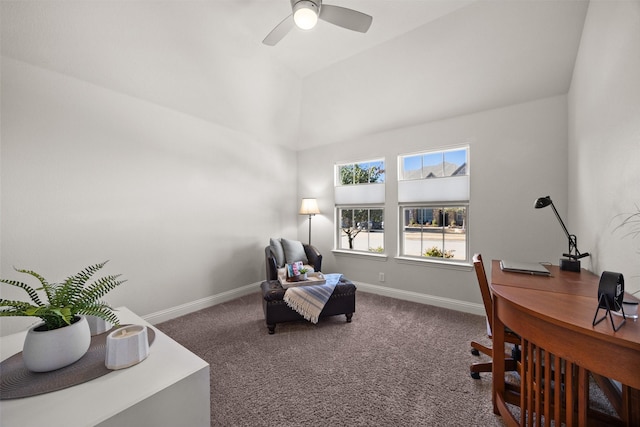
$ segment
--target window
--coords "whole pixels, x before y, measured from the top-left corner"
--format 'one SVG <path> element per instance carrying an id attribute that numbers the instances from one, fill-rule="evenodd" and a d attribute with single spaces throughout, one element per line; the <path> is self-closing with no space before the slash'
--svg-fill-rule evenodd
<path id="1" fill-rule="evenodd" d="M 351 250 L 358 251 L 380 253 L 384 253 L 384 209 L 380 208 L 338 208 L 338 217 L 340 221 L 339 236 L 337 249 Z"/>
<path id="2" fill-rule="evenodd" d="M 467 207 L 463 205 L 449 206 L 423 205 L 425 206 L 406 206 L 401 208 L 401 219 L 402 223 L 401 244 L 403 256 L 434 258 L 455 261 L 467 261 L 467 234 L 466 225 Z"/>
<path id="3" fill-rule="evenodd" d="M 436 259 L 440 261 L 463 262 L 468 260 L 467 220 L 470 182 L 468 162 L 468 146 L 449 150 L 441 150 L 398 156 L 398 199 L 400 207 L 400 256 L 431 260 Z"/>
<path id="4" fill-rule="evenodd" d="M 400 180 L 428 179 L 432 178 L 458 176 L 467 175 L 467 148 L 447 151 L 432 152 L 403 156 L 401 156 L 401 166 L 400 170 L 401 174 Z"/>
<path id="5" fill-rule="evenodd" d="M 335 166 L 336 239 L 336 249 L 362 252 L 367 253 L 384 253 L 384 233 L 385 171 L 383 158 L 365 161 L 349 163 L 342 163 Z"/>
<path id="6" fill-rule="evenodd" d="M 352 185 L 372 183 L 384 183 L 385 179 L 384 162 L 383 160 L 375 160 L 356 163 L 350 163 L 338 165 L 336 169 L 338 173 L 338 178 L 336 181 L 338 185 Z"/>

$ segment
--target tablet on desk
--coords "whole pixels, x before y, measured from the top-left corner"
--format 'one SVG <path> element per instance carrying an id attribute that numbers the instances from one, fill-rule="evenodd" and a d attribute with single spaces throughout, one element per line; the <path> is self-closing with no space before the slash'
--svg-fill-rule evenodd
<path id="1" fill-rule="evenodd" d="M 550 271 L 543 266 L 542 264 L 533 262 L 520 262 L 516 261 L 500 260 L 500 266 L 502 271 L 521 273 L 525 274 L 540 275 L 550 276 Z"/>

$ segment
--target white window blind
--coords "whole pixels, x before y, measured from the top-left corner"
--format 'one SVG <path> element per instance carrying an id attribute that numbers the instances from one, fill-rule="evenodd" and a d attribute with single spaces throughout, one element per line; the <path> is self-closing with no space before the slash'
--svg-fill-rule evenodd
<path id="1" fill-rule="evenodd" d="M 408 203 L 430 201 L 448 202 L 469 200 L 470 194 L 470 178 L 467 174 L 462 176 L 457 176 L 401 181 L 398 182 L 398 203 Z"/>
<path id="2" fill-rule="evenodd" d="M 337 186 L 335 188 L 335 204 L 340 205 L 383 204 L 385 201 L 385 187 L 384 183 L 372 183 L 368 184 L 351 185 Z"/>

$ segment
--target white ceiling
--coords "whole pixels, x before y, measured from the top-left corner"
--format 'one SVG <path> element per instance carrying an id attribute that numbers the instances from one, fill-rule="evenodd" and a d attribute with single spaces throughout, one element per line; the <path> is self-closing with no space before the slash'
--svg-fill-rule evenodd
<path id="1" fill-rule="evenodd" d="M 292 31 L 274 48 L 260 42 L 291 11 L 290 0 L 159 0 L 9 1 L 0 2 L 2 55 L 76 78 L 110 90 L 169 108 L 248 134 L 262 141 L 300 149 L 341 141 L 389 129 L 568 92 L 588 2 L 577 0 L 330 0 L 326 3 L 348 7 L 374 16 L 372 27 L 367 34 L 352 32 L 321 21 L 312 32 Z"/>

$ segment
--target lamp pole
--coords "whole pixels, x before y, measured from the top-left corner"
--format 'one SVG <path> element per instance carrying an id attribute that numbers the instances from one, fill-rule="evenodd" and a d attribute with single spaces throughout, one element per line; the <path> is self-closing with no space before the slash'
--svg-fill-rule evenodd
<path id="1" fill-rule="evenodd" d="M 312 198 L 303 198 L 300 209 L 299 214 L 304 214 L 309 216 L 309 235 L 308 244 L 311 245 L 311 220 L 313 215 L 321 213 L 320 212 L 317 204 L 317 200 Z"/>

